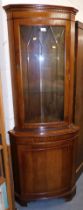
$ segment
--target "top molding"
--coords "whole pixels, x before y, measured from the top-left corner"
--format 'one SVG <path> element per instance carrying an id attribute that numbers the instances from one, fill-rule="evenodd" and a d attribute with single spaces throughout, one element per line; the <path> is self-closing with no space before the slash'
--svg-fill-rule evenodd
<path id="1" fill-rule="evenodd" d="M 4 11 L 12 11 L 10 10 L 15 11 L 22 9 L 20 10 L 34 9 L 35 8 L 40 10 L 45 9 L 50 9 L 60 11 L 64 11 L 72 13 L 75 15 L 78 11 L 78 10 L 72 7 L 61 6 L 51 5 L 36 4 L 8 4 L 10 5 L 6 5 L 2 7 L 6 10 Z"/>
<path id="2" fill-rule="evenodd" d="M 3 7 L 5 10 L 7 14 L 7 19 L 14 19 L 27 18 L 31 18 L 32 20 L 33 16 L 35 20 L 41 17 L 43 19 L 50 19 L 50 20 L 52 19 L 57 20 L 55 19 L 59 20 L 61 19 L 66 20 L 70 20 L 75 21 L 75 16 L 78 11 L 78 10 L 72 7 L 58 6 L 54 5 L 50 5 L 34 4 L 10 4 L 12 5 L 7 5 Z"/>

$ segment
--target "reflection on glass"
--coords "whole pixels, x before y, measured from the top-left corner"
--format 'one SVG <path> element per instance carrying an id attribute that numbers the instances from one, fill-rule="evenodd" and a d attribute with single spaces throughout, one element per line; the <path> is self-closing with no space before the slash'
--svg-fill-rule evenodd
<path id="1" fill-rule="evenodd" d="M 65 31 L 64 27 L 60 26 L 21 26 L 20 30 L 21 38 L 21 51 L 22 65 L 23 83 L 24 99 L 25 117 L 25 121 L 28 122 L 52 122 L 62 120 L 64 120 L 64 73 L 65 65 L 64 67 L 65 59 Z"/>

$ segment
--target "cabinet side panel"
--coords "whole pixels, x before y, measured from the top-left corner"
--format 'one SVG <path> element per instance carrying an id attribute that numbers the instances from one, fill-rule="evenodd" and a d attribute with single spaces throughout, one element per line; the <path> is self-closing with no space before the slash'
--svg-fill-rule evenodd
<path id="1" fill-rule="evenodd" d="M 78 170 L 78 169 L 82 168 L 83 162 L 83 28 L 78 25 L 80 24 L 76 24 L 76 62 L 75 60 L 76 64 L 76 83 L 75 87 L 76 85 L 75 92 L 75 114 L 74 116 L 75 124 L 80 126 L 79 137 L 78 145 L 77 160 L 77 172 Z"/>

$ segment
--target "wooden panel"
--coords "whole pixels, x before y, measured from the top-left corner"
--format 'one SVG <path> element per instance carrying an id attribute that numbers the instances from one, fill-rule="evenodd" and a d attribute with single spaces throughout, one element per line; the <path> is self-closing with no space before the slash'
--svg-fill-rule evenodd
<path id="1" fill-rule="evenodd" d="M 76 76 L 75 93 L 75 113 L 74 118 L 75 124 L 80 126 L 79 137 L 78 145 L 77 162 L 77 168 L 81 169 L 80 164 L 82 167 L 83 157 L 83 24 L 78 22 L 76 22 L 76 46 L 75 44 L 76 52 L 76 57 L 75 55 L 76 59 L 75 61 L 76 63 Z"/>
<path id="2" fill-rule="evenodd" d="M 60 192 L 65 189 L 68 189 L 71 185 L 71 180 L 72 160 L 72 144 L 69 149 L 68 146 L 62 148 L 54 149 L 45 149 L 33 150 L 31 147 L 31 149 L 25 146 L 18 146 L 17 150 L 18 156 L 18 163 L 20 167 L 19 169 L 20 173 L 21 191 L 25 194 L 34 193 L 50 193 L 54 191 L 56 192 L 54 193 Z M 67 178 L 66 180 L 66 176 L 67 174 Z"/>
<path id="3" fill-rule="evenodd" d="M 52 135 L 48 136 L 45 135 L 41 137 L 41 134 L 34 133 L 36 134 L 32 136 L 27 132 L 26 131 L 26 136 L 24 133 L 11 131 L 10 133 L 12 156 L 13 172 L 14 176 L 15 190 L 16 198 L 19 198 L 21 202 L 23 201 L 27 201 L 38 198 L 48 197 L 55 196 L 53 197 L 60 196 L 65 197 L 70 194 L 71 191 L 75 184 L 75 172 L 76 168 L 75 164 L 76 158 L 76 147 L 77 141 L 78 131 L 73 132 L 69 134 L 69 129 L 65 130 L 67 131 L 63 130 L 63 135 L 56 132 L 54 133 L 56 133 L 53 137 Z M 72 139 L 71 137 L 72 134 Z M 62 140 L 61 138 L 62 135 Z"/>

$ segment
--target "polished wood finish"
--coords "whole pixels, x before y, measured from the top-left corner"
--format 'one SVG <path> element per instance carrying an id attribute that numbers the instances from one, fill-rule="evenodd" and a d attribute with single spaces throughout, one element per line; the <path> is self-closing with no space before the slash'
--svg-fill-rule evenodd
<path id="1" fill-rule="evenodd" d="M 12 157 L 13 170 L 15 187 L 15 193 L 16 197 L 21 204 L 26 204 L 28 201 L 40 198 L 59 197 L 63 197 L 67 200 L 75 194 L 75 190 L 76 160 L 76 148 L 79 128 L 72 124 L 73 118 L 73 98 L 74 76 L 74 66 L 75 32 L 75 15 L 77 11 L 73 8 L 59 6 L 33 5 L 10 5 L 5 7 L 4 7 L 7 13 L 8 25 L 9 36 L 10 52 L 11 68 L 12 82 L 14 109 L 15 123 L 15 128 L 9 132 L 10 134 Z M 30 26 L 38 27 L 40 26 L 45 27 L 50 26 L 58 28 L 61 27 L 65 29 L 65 35 L 63 41 L 61 50 L 64 49 L 64 54 L 63 56 L 64 62 L 61 62 L 62 56 L 60 60 L 59 70 L 64 72 L 64 106 L 63 115 L 62 119 L 51 118 L 49 121 L 49 110 L 45 121 L 38 120 L 33 121 L 33 114 L 28 117 L 29 115 L 25 108 L 24 96 L 25 92 L 24 90 L 28 91 L 26 79 L 27 71 L 27 63 L 25 58 L 27 57 L 26 50 L 26 44 L 25 39 L 28 40 L 28 35 L 31 30 Z M 27 76 L 34 81 L 35 86 L 30 81 L 31 88 L 36 87 L 36 85 L 40 83 L 38 73 L 37 64 L 35 68 L 34 63 L 32 58 L 32 62 L 29 70 L 36 73 Z M 39 100 L 38 97 L 33 100 L 32 94 L 29 98 L 29 100 L 32 100 L 30 108 L 35 112 L 35 120 L 37 111 L 40 115 L 39 106 L 40 102 L 38 102 L 38 107 L 35 100 Z M 29 49 L 31 53 L 37 53 L 35 45 L 35 51 L 32 44 Z M 51 72 L 54 68 L 52 63 L 51 71 L 48 71 L 48 67 L 46 64 L 46 69 L 43 71 Z M 62 88 L 61 84 L 62 80 L 60 80 L 58 86 Z M 22 34 L 23 27 L 27 28 Z M 50 45 L 50 39 L 49 39 L 48 48 Z M 48 74 L 44 75 L 44 80 L 47 75 Z M 51 78 L 49 76 L 48 82 Z M 62 69 L 64 65 L 64 71 Z M 44 101 L 46 100 L 44 96 Z M 46 106 L 46 101 L 44 105 Z M 59 49 L 59 53 L 61 52 Z M 36 79 L 37 83 L 35 83 Z M 27 111 L 27 104 L 26 109 Z"/>
<path id="2" fill-rule="evenodd" d="M 76 128 L 72 126 L 69 128 L 68 126 L 66 129 L 58 131 L 48 131 L 43 134 L 43 137 L 40 133 L 36 132 L 34 133 L 30 132 L 24 133 L 26 132 L 19 132 L 11 131 L 10 134 L 11 146 L 13 159 L 14 179 L 15 183 L 16 197 L 20 202 L 21 203 L 35 199 L 39 198 L 50 197 L 65 197 L 63 198 L 70 196 L 73 190 L 75 190 L 75 172 L 76 168 L 75 165 L 76 143 L 77 145 L 78 132 L 77 128 Z"/>
<path id="3" fill-rule="evenodd" d="M 76 38 L 75 43 L 75 54 L 76 52 L 75 59 L 75 67 L 76 71 L 75 78 L 76 82 L 75 80 L 75 107 L 74 118 L 74 122 L 75 124 L 80 126 L 79 137 L 78 145 L 77 162 L 77 177 L 82 171 L 83 173 L 83 87 L 82 89 L 83 83 L 82 85 L 83 81 L 83 55 L 82 57 L 83 53 L 83 23 L 77 21 L 76 24 L 76 33 L 75 40 Z"/>

